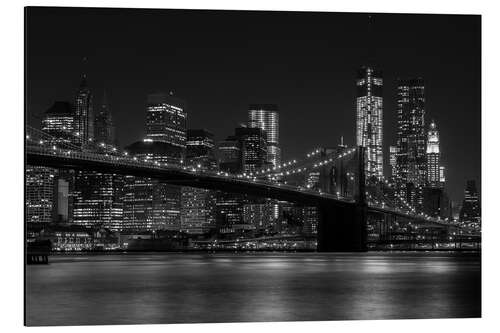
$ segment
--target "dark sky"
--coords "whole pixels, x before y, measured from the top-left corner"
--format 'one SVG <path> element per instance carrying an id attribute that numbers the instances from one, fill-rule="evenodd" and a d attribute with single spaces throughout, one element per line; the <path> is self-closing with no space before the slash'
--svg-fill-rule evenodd
<path id="1" fill-rule="evenodd" d="M 343 134 L 348 145 L 355 144 L 355 71 L 360 66 L 368 63 L 384 72 L 384 161 L 388 164 L 388 145 L 395 144 L 396 120 L 396 79 L 400 77 L 423 76 L 426 82 L 426 123 L 435 118 L 440 131 L 442 158 L 447 174 L 447 188 L 453 200 L 461 202 L 466 179 L 475 179 L 480 184 L 481 154 L 481 16 L 453 15 L 374 14 L 368 29 L 368 14 L 234 11 L 198 11 L 121 9 L 31 8 L 27 12 L 27 106 L 29 123 L 38 127 L 39 117 L 56 100 L 71 100 L 78 86 L 82 71 L 86 71 L 96 102 L 101 101 L 104 88 L 110 97 L 119 141 L 123 146 L 143 138 L 144 132 L 146 95 L 153 92 L 173 90 L 176 95 L 188 102 L 188 128 L 209 128 L 218 140 L 230 135 L 239 123 L 246 121 L 248 103 L 276 103 L 280 109 L 280 140 L 285 159 L 299 158 L 314 147 L 335 145 Z M 86 55 L 88 62 L 84 70 L 82 60 Z"/>

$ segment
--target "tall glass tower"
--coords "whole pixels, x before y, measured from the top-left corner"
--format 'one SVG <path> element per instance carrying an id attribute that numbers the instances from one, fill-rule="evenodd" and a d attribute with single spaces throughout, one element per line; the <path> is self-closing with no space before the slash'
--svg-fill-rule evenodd
<path id="1" fill-rule="evenodd" d="M 186 148 L 186 126 L 187 114 L 185 108 L 185 103 L 181 100 L 173 96 L 172 91 L 168 94 L 162 93 L 148 95 L 147 102 L 146 127 L 146 139 L 152 141 L 157 141 L 164 142 L 177 147 Z"/>
<path id="2" fill-rule="evenodd" d="M 113 123 L 110 105 L 105 91 L 97 114 L 95 118 L 95 141 L 98 143 L 103 143 L 107 145 L 116 145 L 115 134 L 115 129 Z"/>
<path id="3" fill-rule="evenodd" d="M 365 170 L 367 179 L 374 177 L 380 180 L 383 176 L 383 151 L 382 147 L 383 139 L 383 99 L 382 95 L 383 81 L 381 72 L 370 67 L 362 67 L 357 71 L 356 90 L 356 137 L 357 145 L 366 147 Z"/>
<path id="4" fill-rule="evenodd" d="M 262 129 L 265 133 L 267 148 L 267 162 L 272 166 L 278 166 L 281 162 L 281 150 L 279 146 L 279 117 L 277 105 L 271 104 L 249 104 L 248 119 L 249 127 L 257 127 Z"/>
<path id="5" fill-rule="evenodd" d="M 397 174 L 396 181 L 400 194 L 406 196 L 407 201 L 418 207 L 422 204 L 422 188 L 427 181 L 426 148 L 425 113 L 425 96 L 424 83 L 422 78 L 413 78 L 411 79 L 398 80 L 397 95 L 397 147 L 396 170 Z"/>
<path id="6" fill-rule="evenodd" d="M 80 86 L 76 94 L 75 99 L 75 116 L 76 120 L 75 125 L 76 133 L 79 143 L 86 144 L 94 139 L 94 125 L 93 102 L 93 96 L 87 84 L 86 74 L 84 74 L 81 81 Z"/>

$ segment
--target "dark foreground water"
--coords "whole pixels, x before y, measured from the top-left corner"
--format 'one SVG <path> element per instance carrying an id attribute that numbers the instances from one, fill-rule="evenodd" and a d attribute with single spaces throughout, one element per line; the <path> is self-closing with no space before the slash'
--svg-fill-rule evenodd
<path id="1" fill-rule="evenodd" d="M 371 319 L 469 317 L 478 317 L 481 313 L 481 271 L 479 255 L 436 253 L 389 253 L 333 254 L 302 253 L 298 254 L 258 254 L 137 254 L 51 257 L 51 264 L 44 266 L 28 266 L 26 272 L 26 324 L 31 325 L 55 325 L 224 322 Z"/>

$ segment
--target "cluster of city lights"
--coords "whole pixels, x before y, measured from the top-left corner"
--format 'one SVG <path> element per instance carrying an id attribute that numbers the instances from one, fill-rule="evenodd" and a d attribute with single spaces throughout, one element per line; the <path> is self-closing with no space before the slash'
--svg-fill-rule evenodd
<path id="1" fill-rule="evenodd" d="M 131 158 L 126 151 L 120 152 L 114 147 L 101 143 L 99 146 L 103 148 L 109 148 L 107 153 L 99 153 L 81 152 L 79 148 L 71 144 L 66 143 L 62 143 L 44 133 L 39 133 L 44 136 L 41 138 L 35 138 L 30 135 L 26 135 L 26 139 L 30 142 L 37 144 L 45 149 L 52 154 L 62 154 L 67 156 L 72 155 L 77 156 L 82 154 L 93 159 L 107 159 L 113 162 L 119 161 L 127 163 L 139 164 L 144 163 L 157 168 L 173 168 L 190 172 L 197 173 L 201 171 L 216 176 L 238 180 L 254 182 L 260 181 L 262 176 L 267 177 L 268 185 L 280 187 L 285 186 L 295 189 L 304 190 L 310 190 L 310 186 L 306 188 L 288 185 L 285 180 L 283 183 L 275 182 L 281 179 L 281 177 L 303 172 L 308 170 L 315 169 L 334 162 L 355 152 L 355 148 L 349 149 L 335 157 L 327 158 L 314 164 L 308 168 L 304 166 L 288 170 L 282 170 L 278 173 L 273 171 L 298 164 L 298 160 L 293 160 L 268 169 L 259 171 L 234 175 L 227 172 L 206 170 L 201 164 L 190 166 L 180 166 L 164 162 L 160 162 L 149 157 L 142 159 L 135 156 Z M 422 212 L 418 213 L 416 209 L 406 201 L 404 197 L 395 192 L 395 196 L 402 204 L 406 214 L 416 216 L 428 220 L 442 221 L 439 217 L 436 219 Z M 387 198 L 380 200 L 375 199 L 370 193 L 365 192 L 371 204 L 379 205 L 383 208 L 388 209 L 390 203 Z M 320 153 L 319 149 L 307 154 L 308 159 Z M 381 181 L 389 187 L 393 187 L 393 184 L 383 177 Z M 313 190 L 321 195 L 331 195 L 320 190 Z M 353 174 L 348 172 L 347 175 L 350 180 L 354 181 Z M 396 210 L 398 209 L 396 204 L 392 203 Z M 53 144 L 57 141 L 57 145 Z"/>

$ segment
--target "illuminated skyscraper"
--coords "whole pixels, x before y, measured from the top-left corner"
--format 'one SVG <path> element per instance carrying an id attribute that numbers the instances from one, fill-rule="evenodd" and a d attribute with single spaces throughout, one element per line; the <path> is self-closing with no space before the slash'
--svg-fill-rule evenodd
<path id="1" fill-rule="evenodd" d="M 215 208 L 216 192 L 204 189 L 189 187 L 182 187 L 181 204 L 181 231 L 191 234 L 200 234 L 208 232 L 212 229 L 215 229 Z M 187 131 L 186 154 L 186 166 L 191 167 L 195 167 L 202 170 L 217 170 L 217 164 L 215 159 L 213 134 L 204 129 L 191 129 Z"/>
<path id="2" fill-rule="evenodd" d="M 262 129 L 265 133 L 267 148 L 267 162 L 272 166 L 278 166 L 281 162 L 281 150 L 279 144 L 279 120 L 278 107 L 273 104 L 251 104 L 248 113 L 249 118 L 248 123 L 250 127 L 257 127 Z"/>
<path id="3" fill-rule="evenodd" d="M 437 126 L 433 120 L 430 125 L 429 130 L 427 136 L 427 145 L 426 149 L 427 161 L 427 180 L 428 186 L 433 187 L 443 187 L 444 183 L 441 181 L 444 180 L 444 168 L 440 164 L 439 132 L 438 133 Z"/>
<path id="4" fill-rule="evenodd" d="M 123 179 L 122 175 L 112 174 L 106 174 L 94 171 L 84 171 L 80 170 L 75 172 L 75 180 L 74 191 L 72 192 L 73 200 L 73 223 L 80 225 L 94 227 L 102 227 L 107 228 L 113 231 L 122 231 L 123 204 L 122 201 Z"/>
<path id="5" fill-rule="evenodd" d="M 80 86 L 76 94 L 75 99 L 75 127 L 76 133 L 78 140 L 81 144 L 86 144 L 94 139 L 94 124 L 93 101 L 93 96 L 87 84 L 86 74 L 84 74 L 81 81 Z"/>
<path id="6" fill-rule="evenodd" d="M 124 229 L 138 231 L 169 230 L 179 231 L 180 227 L 181 199 L 181 187 L 165 183 L 160 180 L 144 177 L 138 177 L 128 176 L 125 178 L 124 203 Z M 130 155 L 142 160 L 155 161 L 172 165 L 180 165 L 181 158 L 183 153 L 181 148 L 161 141 L 152 141 L 145 139 L 146 140 L 136 142 L 124 148 Z"/>
<path id="7" fill-rule="evenodd" d="M 396 146 L 389 146 L 389 159 L 390 171 L 390 175 L 391 179 L 395 179 L 396 174 L 397 148 Z"/>
<path id="8" fill-rule="evenodd" d="M 253 173 L 265 167 L 267 159 L 267 146 L 265 138 L 265 132 L 260 128 L 239 127 L 235 129 L 235 135 L 240 143 L 241 157 L 241 170 L 245 173 Z"/>
<path id="9" fill-rule="evenodd" d="M 57 172 L 55 169 L 43 167 L 37 167 L 28 166 L 26 169 L 25 179 L 26 183 L 25 192 L 26 218 L 26 222 L 39 223 L 48 223 L 52 222 L 54 206 L 55 204 L 55 179 Z"/>
<path id="10" fill-rule="evenodd" d="M 186 154 L 186 123 L 187 115 L 184 102 L 175 97 L 171 91 L 169 94 L 161 93 L 148 95 L 147 99 L 146 122 L 146 136 L 143 141 L 136 142 L 126 148 L 130 155 L 142 160 L 150 160 L 177 166 L 183 165 Z M 168 184 L 160 180 L 143 177 L 134 177 L 130 176 L 125 178 L 124 205 L 124 229 L 140 231 L 166 230 L 179 231 L 181 227 L 181 187 Z"/>
<path id="11" fill-rule="evenodd" d="M 424 81 L 420 78 L 406 80 L 399 80 L 397 90 L 397 143 L 396 172 L 396 182 L 398 191 L 401 195 L 405 196 L 407 201 L 418 209 L 422 206 L 422 189 L 425 185 L 427 180 L 426 149 L 425 112 L 425 104 Z"/>
<path id="12" fill-rule="evenodd" d="M 104 92 L 102 101 L 100 105 L 97 113 L 95 119 L 95 142 L 99 144 L 99 143 L 103 143 L 106 145 L 116 145 L 115 136 L 115 129 L 113 123 L 111 111 L 110 106 L 106 92 Z"/>
<path id="13" fill-rule="evenodd" d="M 365 160 L 366 166 L 366 178 L 376 177 L 378 179 L 383 178 L 383 152 L 382 148 L 383 138 L 383 100 L 382 93 L 383 81 L 381 72 L 369 67 L 362 67 L 357 71 L 356 90 L 356 137 L 357 145 L 366 147 L 366 156 Z"/>
<path id="14" fill-rule="evenodd" d="M 471 227 L 480 228 L 481 224 L 481 211 L 479 193 L 477 189 L 476 184 L 474 180 L 468 180 L 466 186 L 464 193 L 464 198 L 461 211 L 460 212 L 460 221 Z"/>
<path id="15" fill-rule="evenodd" d="M 148 95 L 147 102 L 146 127 L 146 138 L 147 140 L 164 142 L 183 149 L 186 147 L 186 124 L 187 116 L 185 102 L 173 96 L 172 91 L 168 94 L 162 93 Z"/>
<path id="16" fill-rule="evenodd" d="M 68 102 L 60 101 L 56 101 L 46 112 L 42 121 L 41 129 L 44 132 L 55 138 L 55 142 L 51 142 L 56 145 L 67 144 L 73 144 L 77 143 L 77 138 L 75 134 L 75 114 L 72 105 Z"/>

